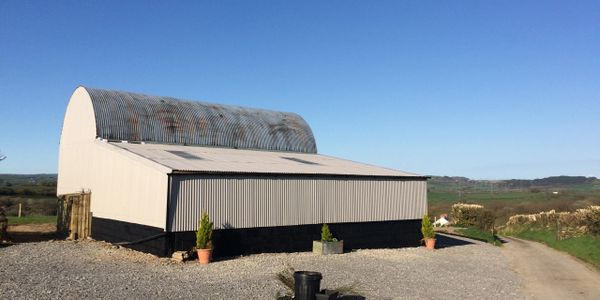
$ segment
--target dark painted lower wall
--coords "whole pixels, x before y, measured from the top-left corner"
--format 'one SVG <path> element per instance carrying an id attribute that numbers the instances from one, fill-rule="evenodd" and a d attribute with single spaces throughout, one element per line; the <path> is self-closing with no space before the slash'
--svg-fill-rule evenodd
<path id="1" fill-rule="evenodd" d="M 320 239 L 321 224 L 310 225 L 288 226 L 244 229 L 236 229 L 214 230 L 213 235 L 214 257 L 220 257 L 233 256 L 256 253 L 312 251 L 312 241 Z M 339 239 L 344 241 L 345 252 L 354 249 L 381 248 L 393 248 L 418 246 L 422 237 L 420 232 L 421 220 L 404 220 L 402 221 L 394 221 L 351 223 L 328 224 L 334 236 Z M 172 250 L 184 250 L 191 249 L 195 243 L 195 232 L 179 232 L 170 234 Z"/>
<path id="2" fill-rule="evenodd" d="M 144 225 L 103 218 L 94 217 L 92 219 L 92 228 L 91 232 L 92 238 L 113 243 L 128 242 L 132 242 L 142 240 L 151 237 L 159 235 L 164 233 L 163 229 Z M 154 254 L 160 256 L 168 256 L 172 253 L 168 253 L 168 237 L 166 234 L 165 236 L 151 240 L 124 246 L 136 250 Z"/>
<path id="3" fill-rule="evenodd" d="M 309 225 L 240 229 L 230 229 L 214 230 L 213 235 L 214 257 L 224 257 L 258 253 L 312 251 L 312 241 L 320 239 L 321 224 Z M 328 224 L 334 236 L 344 241 L 345 252 L 354 249 L 379 248 L 393 248 L 419 246 L 421 237 L 420 228 L 420 220 L 394 221 Z M 94 217 L 92 221 L 92 238 L 113 243 L 137 241 L 164 233 L 163 229 L 149 226 L 108 219 Z M 168 256 L 173 252 L 179 250 L 190 250 L 195 244 L 195 232 L 175 232 L 152 240 L 125 246 L 137 250 L 154 254 L 160 256 Z"/>

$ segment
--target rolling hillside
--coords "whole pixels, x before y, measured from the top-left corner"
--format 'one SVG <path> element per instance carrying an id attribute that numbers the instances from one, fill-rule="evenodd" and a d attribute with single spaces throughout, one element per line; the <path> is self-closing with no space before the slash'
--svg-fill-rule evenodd
<path id="1" fill-rule="evenodd" d="M 428 182 L 428 194 L 430 214 L 434 215 L 449 212 L 452 204 L 458 202 L 474 203 L 481 204 L 493 210 L 498 218 L 498 223 L 505 222 L 508 217 L 515 214 L 539 212 L 554 209 L 558 211 L 569 211 L 595 204 L 600 204 L 600 179 L 594 177 L 572 176 L 559 176 L 530 180 L 511 179 L 507 180 L 473 180 L 463 177 L 435 176 Z"/>

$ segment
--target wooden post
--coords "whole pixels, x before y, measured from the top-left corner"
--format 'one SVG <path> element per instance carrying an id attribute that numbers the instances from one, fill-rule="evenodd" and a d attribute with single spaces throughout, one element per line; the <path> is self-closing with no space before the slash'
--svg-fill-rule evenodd
<path id="1" fill-rule="evenodd" d="M 91 230 L 92 222 L 93 214 L 90 210 L 89 214 L 88 227 L 88 236 L 91 237 Z"/>
<path id="2" fill-rule="evenodd" d="M 69 239 L 74 240 L 76 240 L 78 235 L 78 229 L 79 209 L 80 197 L 74 196 L 72 198 L 71 217 L 70 228 L 70 232 Z"/>
<path id="3" fill-rule="evenodd" d="M 556 240 L 559 241 L 561 240 L 561 226 L 559 217 L 557 217 L 556 222 Z"/>
<path id="4" fill-rule="evenodd" d="M 78 210 L 78 218 L 77 222 L 78 230 L 78 234 L 77 239 L 81 239 L 83 234 L 84 234 L 83 226 L 83 222 L 82 222 L 85 216 L 84 213 L 85 198 L 85 194 L 81 193 L 79 198 L 80 200 Z"/>
<path id="5" fill-rule="evenodd" d="M 92 221 L 91 202 L 91 193 L 88 193 L 88 200 L 87 219 L 87 237 L 91 237 L 91 227 Z"/>
<path id="6" fill-rule="evenodd" d="M 81 238 L 83 239 L 87 238 L 87 227 L 88 207 L 88 195 L 86 194 L 83 195 L 84 200 L 84 204 L 83 208 L 82 213 L 84 217 L 82 219 L 82 234 Z"/>
<path id="7" fill-rule="evenodd" d="M 78 230 L 78 239 L 82 239 L 85 233 L 84 231 L 83 224 L 85 217 L 84 208 L 85 210 L 85 195 L 86 194 L 82 193 L 80 195 L 80 207 L 79 211 Z"/>
<path id="8" fill-rule="evenodd" d="M 83 194 L 82 197 L 84 202 L 83 203 L 83 209 L 82 213 L 83 217 L 81 221 L 82 224 L 82 228 L 81 239 L 84 239 L 88 237 L 88 226 L 89 206 L 89 194 Z"/>
<path id="9" fill-rule="evenodd" d="M 22 203 L 19 203 L 18 214 L 18 218 L 21 218 L 22 214 Z"/>

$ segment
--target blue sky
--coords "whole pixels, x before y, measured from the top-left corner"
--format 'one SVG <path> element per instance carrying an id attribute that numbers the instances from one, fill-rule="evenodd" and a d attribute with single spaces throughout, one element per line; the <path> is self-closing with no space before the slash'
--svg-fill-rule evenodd
<path id="1" fill-rule="evenodd" d="M 556 175 L 600 175 L 600 1 L 556 1 L 249 1 L 173 2 L 143 1 L 4 1 L 0 2 L 0 150 L 9 157 L 0 163 L 0 173 L 53 173 L 57 171 L 58 145 L 64 112 L 71 93 L 79 85 L 294 112 L 302 115 L 313 128 L 320 153 L 428 175 L 456 175 L 486 179 L 535 178 Z"/>

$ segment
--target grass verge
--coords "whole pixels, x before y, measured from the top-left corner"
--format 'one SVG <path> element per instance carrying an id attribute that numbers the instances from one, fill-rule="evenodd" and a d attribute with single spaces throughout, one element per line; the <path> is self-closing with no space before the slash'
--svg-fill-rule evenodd
<path id="1" fill-rule="evenodd" d="M 57 221 L 56 216 L 22 216 L 21 218 L 14 216 L 7 216 L 9 225 L 35 224 L 40 224 L 51 223 L 56 224 Z"/>
<path id="2" fill-rule="evenodd" d="M 484 241 L 488 243 L 492 244 L 496 246 L 501 246 L 502 242 L 496 238 L 496 236 L 490 232 L 486 232 L 474 227 L 469 227 L 465 228 L 458 228 L 454 231 L 459 234 L 466 237 Z"/>
<path id="3" fill-rule="evenodd" d="M 556 233 L 551 230 L 534 230 L 531 229 L 522 231 L 509 233 L 511 235 L 516 237 L 543 243 L 553 248 L 567 253 L 583 260 L 595 266 L 596 268 L 600 269 L 600 239 L 590 235 L 586 235 L 565 239 L 558 241 L 556 239 Z"/>

